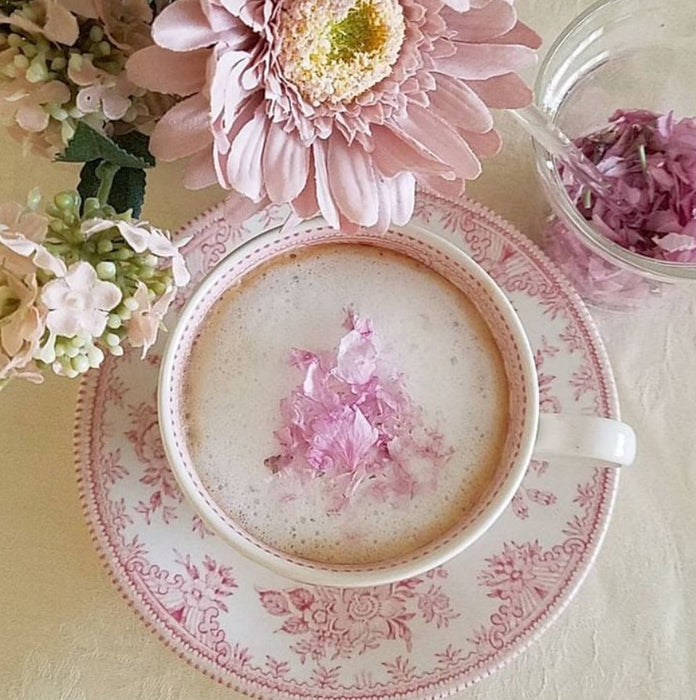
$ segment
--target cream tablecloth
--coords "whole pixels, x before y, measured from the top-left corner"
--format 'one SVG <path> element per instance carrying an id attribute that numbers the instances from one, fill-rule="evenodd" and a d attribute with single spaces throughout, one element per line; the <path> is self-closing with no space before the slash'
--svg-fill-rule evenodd
<path id="1" fill-rule="evenodd" d="M 696 697 L 696 534 L 696 442 L 691 411 L 696 411 L 696 290 L 673 294 L 640 314 L 595 313 L 615 370 L 624 418 L 637 428 L 641 449 L 635 467 L 625 474 L 608 536 L 595 567 L 567 611 L 537 644 L 502 670 L 457 697 L 473 700 L 678 700 Z M 42 387 L 16 383 L 0 394 L 0 696 L 14 700 L 228 700 L 242 696 L 215 683 L 176 657 L 145 629 L 111 584 L 93 547 L 82 516 L 73 469 L 72 432 L 77 383 L 50 377 Z M 484 176 L 468 191 L 534 238 L 542 221 L 543 201 L 533 175 L 530 147 L 508 116 L 500 117 L 507 144 L 501 156 L 487 164 Z M 74 184 L 78 168 L 21 157 L 21 148 L 2 139 L 0 198 L 23 200 L 28 190 L 39 183 L 49 194 Z M 173 229 L 220 198 L 216 191 L 185 195 L 174 167 L 160 166 L 150 177 L 147 218 Z M 591 3 L 586 0 L 519 0 L 520 14 L 549 41 L 580 10 Z"/>

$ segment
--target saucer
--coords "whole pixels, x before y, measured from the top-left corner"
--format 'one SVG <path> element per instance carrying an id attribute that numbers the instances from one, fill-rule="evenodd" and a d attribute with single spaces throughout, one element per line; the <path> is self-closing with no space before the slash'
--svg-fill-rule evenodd
<path id="1" fill-rule="evenodd" d="M 100 370 L 84 378 L 76 416 L 76 462 L 84 510 L 95 543 L 116 585 L 147 625 L 180 656 L 219 681 L 251 696 L 276 700 L 295 698 L 344 700 L 441 697 L 478 681 L 524 650 L 557 618 L 589 570 L 607 527 L 618 482 L 617 471 L 598 467 L 572 469 L 551 460 L 533 462 L 509 508 L 475 544 L 449 563 L 417 577 L 371 588 L 343 589 L 297 584 L 244 559 L 212 534 L 184 500 L 164 456 L 157 423 L 156 396 L 161 344 L 143 362 L 133 353 L 117 360 L 107 359 Z M 535 353 L 542 411 L 619 417 L 613 378 L 601 343 L 586 309 L 535 245 L 479 205 L 468 201 L 454 203 L 420 193 L 414 223 L 438 233 L 468 252 L 501 286 L 520 315 Z M 225 254 L 257 233 L 282 222 L 286 212 L 274 207 L 248 221 L 240 231 L 229 227 L 224 203 L 188 225 L 180 234 L 195 234 L 186 253 L 195 280 L 200 280 Z"/>

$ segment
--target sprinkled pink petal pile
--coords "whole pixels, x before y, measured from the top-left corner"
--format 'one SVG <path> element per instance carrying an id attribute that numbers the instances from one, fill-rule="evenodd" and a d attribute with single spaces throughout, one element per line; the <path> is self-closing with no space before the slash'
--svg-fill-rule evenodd
<path id="1" fill-rule="evenodd" d="M 589 194 L 567 168 L 562 173 L 566 189 L 581 213 L 602 233 L 621 246 L 634 252 L 660 260 L 691 263 L 696 261 L 696 118 L 675 119 L 673 114 L 661 115 L 645 110 L 619 110 L 611 118 L 608 128 L 578 139 L 574 142 L 597 166 L 613 184 L 618 201 Z"/>
<path id="2" fill-rule="evenodd" d="M 324 478 L 334 509 L 340 509 L 359 490 L 383 501 L 395 496 L 410 497 L 420 488 L 428 488 L 434 484 L 439 470 L 452 455 L 438 432 L 423 426 L 422 413 L 406 393 L 400 373 L 386 372 L 380 363 L 371 321 L 350 311 L 345 322 L 347 333 L 341 338 L 337 351 L 319 354 L 304 350 L 293 350 L 290 363 L 304 374 L 303 382 L 280 404 L 283 426 L 276 434 L 282 452 L 265 461 L 279 476 L 297 479 L 298 488 L 306 478 Z M 427 460 L 432 467 L 429 484 L 419 483 L 410 467 L 417 461 Z"/>

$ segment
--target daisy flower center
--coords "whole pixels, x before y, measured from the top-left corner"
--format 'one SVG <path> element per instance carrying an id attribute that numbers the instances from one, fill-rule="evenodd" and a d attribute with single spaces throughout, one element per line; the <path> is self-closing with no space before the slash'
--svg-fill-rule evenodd
<path id="1" fill-rule="evenodd" d="M 349 102 L 389 75 L 398 57 L 404 38 L 405 25 L 402 8 L 397 0 L 290 0 L 282 13 L 280 23 L 280 49 L 279 58 L 285 77 L 296 86 L 303 97 L 313 106 Z"/>

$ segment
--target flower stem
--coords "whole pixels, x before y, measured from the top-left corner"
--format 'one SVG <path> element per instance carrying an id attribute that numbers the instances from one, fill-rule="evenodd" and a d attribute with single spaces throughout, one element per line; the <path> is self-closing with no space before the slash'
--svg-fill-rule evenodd
<path id="1" fill-rule="evenodd" d="M 97 193 L 97 198 L 102 206 L 107 205 L 114 178 L 120 167 L 120 166 L 110 163 L 106 161 L 102 161 L 98 166 L 96 170 L 96 174 L 100 181 L 100 184 Z"/>

